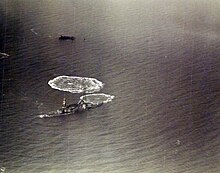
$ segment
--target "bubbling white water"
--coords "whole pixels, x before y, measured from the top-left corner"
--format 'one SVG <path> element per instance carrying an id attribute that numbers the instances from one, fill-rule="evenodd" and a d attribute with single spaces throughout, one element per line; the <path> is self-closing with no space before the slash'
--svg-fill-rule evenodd
<path id="1" fill-rule="evenodd" d="M 101 82 L 94 78 L 83 77 L 67 76 L 59 76 L 49 81 L 48 84 L 53 88 L 61 91 L 65 91 L 73 93 L 92 93 L 100 91 L 103 87 L 104 85 L 105 84 Z"/>
<path id="2" fill-rule="evenodd" d="M 90 94 L 84 95 L 80 97 L 80 100 L 82 100 L 86 103 L 94 104 L 95 105 L 99 105 L 99 104 L 111 102 L 114 98 L 115 96 L 110 95 L 102 93 L 99 93 L 95 94 Z"/>

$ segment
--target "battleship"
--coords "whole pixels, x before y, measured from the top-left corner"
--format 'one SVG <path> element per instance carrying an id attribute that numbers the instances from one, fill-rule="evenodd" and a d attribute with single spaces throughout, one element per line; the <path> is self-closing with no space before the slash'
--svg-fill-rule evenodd
<path id="1" fill-rule="evenodd" d="M 87 107 L 86 103 L 85 105 L 84 103 L 81 99 L 78 103 L 72 104 L 67 105 L 66 103 L 66 99 L 64 97 L 62 107 L 56 111 L 60 114 L 62 114 L 80 112 L 86 109 Z"/>
<path id="2" fill-rule="evenodd" d="M 66 104 L 66 100 L 64 97 L 63 102 L 61 108 L 57 109 L 56 111 L 52 111 L 46 114 L 39 115 L 40 118 L 47 118 L 59 116 L 66 115 L 70 115 L 75 113 L 79 113 L 89 109 L 95 108 L 102 105 L 103 104 L 97 104 L 87 103 L 82 100 L 79 100 L 79 102 L 74 104 Z"/>
<path id="3" fill-rule="evenodd" d="M 78 103 L 68 105 L 66 104 L 66 100 L 64 97 L 62 107 L 56 111 L 60 114 L 67 114 L 65 113 L 69 114 L 70 113 L 81 112 L 88 109 L 95 108 L 102 105 L 104 103 L 96 104 L 88 103 L 81 99 L 80 99 Z"/>

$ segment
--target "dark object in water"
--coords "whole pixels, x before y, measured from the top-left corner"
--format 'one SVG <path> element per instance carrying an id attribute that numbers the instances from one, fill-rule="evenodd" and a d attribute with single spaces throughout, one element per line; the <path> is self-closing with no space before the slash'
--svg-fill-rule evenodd
<path id="1" fill-rule="evenodd" d="M 65 36 L 61 35 L 59 38 L 59 40 L 75 40 L 75 37 L 71 36 Z"/>
<path id="2" fill-rule="evenodd" d="M 47 118 L 60 116 L 65 115 L 70 115 L 75 113 L 79 113 L 89 109 L 95 108 L 101 106 L 102 104 L 95 105 L 88 103 L 86 103 L 82 100 L 81 100 L 77 103 L 68 105 L 66 104 L 66 100 L 64 97 L 63 103 L 61 108 L 55 111 L 52 111 L 46 114 L 39 115 L 40 118 Z"/>
<path id="3" fill-rule="evenodd" d="M 98 105 L 95 105 L 87 103 L 86 103 L 82 100 L 81 99 L 78 103 L 67 105 L 66 103 L 66 99 L 64 98 L 62 106 L 63 107 L 59 109 L 56 111 L 60 114 L 66 114 L 70 113 L 81 112 L 85 110 L 97 107 L 101 105 L 102 104 Z"/>

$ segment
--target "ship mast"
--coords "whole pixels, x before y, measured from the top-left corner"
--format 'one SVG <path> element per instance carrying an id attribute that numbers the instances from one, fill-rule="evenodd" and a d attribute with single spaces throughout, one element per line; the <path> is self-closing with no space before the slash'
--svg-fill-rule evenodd
<path id="1" fill-rule="evenodd" d="M 63 99 L 62 108 L 66 108 L 66 98 L 64 97 Z"/>

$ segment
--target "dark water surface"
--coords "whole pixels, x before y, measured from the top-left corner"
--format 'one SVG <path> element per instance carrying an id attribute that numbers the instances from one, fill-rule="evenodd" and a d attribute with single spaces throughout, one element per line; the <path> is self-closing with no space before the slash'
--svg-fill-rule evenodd
<path id="1" fill-rule="evenodd" d="M 0 167 L 5 167 L 7 173 L 70 173 L 74 172 L 81 173 L 135 173 L 220 173 L 220 167 L 220 30 L 220 2 L 216 0 L 187 0 L 67 0 L 63 1 L 57 0 L 0 0 L 0 52 L 5 52 L 11 55 L 10 59 L 0 60 L 1 76 Z M 51 88 L 47 83 L 50 79 L 61 75 L 93 77 L 105 83 L 102 92 L 116 96 L 113 101 L 98 108 L 77 115 L 44 119 L 40 119 L 36 115 L 60 108 L 64 94 L 71 103 L 76 102 L 81 95 L 62 92 Z M 56 38 L 61 34 L 75 35 L 76 41 L 60 41 Z"/>

